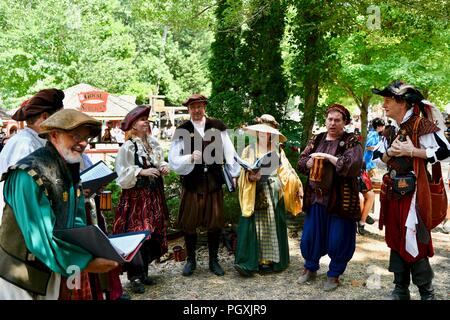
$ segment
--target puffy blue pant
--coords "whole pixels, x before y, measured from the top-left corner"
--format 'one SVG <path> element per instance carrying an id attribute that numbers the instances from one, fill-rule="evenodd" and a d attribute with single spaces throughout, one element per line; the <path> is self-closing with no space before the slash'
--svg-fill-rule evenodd
<path id="1" fill-rule="evenodd" d="M 328 254 L 331 260 L 327 274 L 328 277 L 338 277 L 345 272 L 347 264 L 351 259 L 355 250 L 356 232 L 356 223 L 354 220 L 341 218 L 335 215 L 331 215 L 326 212 L 326 207 L 315 202 L 309 210 L 306 216 L 300 245 L 301 253 L 305 260 L 304 268 L 314 272 L 320 268 L 319 261 L 322 256 Z"/>

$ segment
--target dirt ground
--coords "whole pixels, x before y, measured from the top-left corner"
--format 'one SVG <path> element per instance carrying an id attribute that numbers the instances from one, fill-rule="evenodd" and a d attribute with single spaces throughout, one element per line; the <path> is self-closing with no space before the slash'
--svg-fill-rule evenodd
<path id="1" fill-rule="evenodd" d="M 122 276 L 124 286 L 134 300 L 237 300 L 241 299 L 256 300 L 374 300 L 384 299 L 391 293 L 393 276 L 387 269 L 388 265 L 389 251 L 384 241 L 384 233 L 378 229 L 376 223 L 365 227 L 371 234 L 364 236 L 357 235 L 356 251 L 345 272 L 341 277 L 341 285 L 333 292 L 326 292 L 322 290 L 329 262 L 328 256 L 323 256 L 316 281 L 306 285 L 298 285 L 296 281 L 304 262 L 299 249 L 299 237 L 289 238 L 290 256 L 290 265 L 287 270 L 279 273 L 265 274 L 257 274 L 249 278 L 243 278 L 233 268 L 234 255 L 230 254 L 224 246 L 220 248 L 220 262 L 226 273 L 223 277 L 216 276 L 208 270 L 208 254 L 206 246 L 197 249 L 198 263 L 197 269 L 191 277 L 185 277 L 181 275 L 184 262 L 177 262 L 172 258 L 160 263 L 151 263 L 150 268 L 150 275 L 155 277 L 157 284 L 146 288 L 146 293 L 138 295 L 130 293 L 125 275 Z M 443 234 L 438 226 L 432 234 L 435 251 L 435 256 L 429 260 L 435 273 L 434 285 L 437 299 L 450 301 L 450 234 Z M 417 288 L 413 284 L 410 288 L 412 299 L 416 300 L 420 299 Z M 170 243 L 169 249 L 178 244 L 184 246 L 183 237 Z"/>

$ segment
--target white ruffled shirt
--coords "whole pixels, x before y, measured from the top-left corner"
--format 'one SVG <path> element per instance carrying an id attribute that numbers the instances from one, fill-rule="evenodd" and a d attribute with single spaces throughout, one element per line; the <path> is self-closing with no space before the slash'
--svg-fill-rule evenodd
<path id="1" fill-rule="evenodd" d="M 122 189 L 129 189 L 134 187 L 137 181 L 137 177 L 142 169 L 142 168 L 135 164 L 135 148 L 134 144 L 131 140 L 127 140 L 119 150 L 116 160 L 115 169 L 118 175 L 117 182 Z M 158 141 L 153 136 L 147 136 L 147 141 L 151 148 L 150 152 L 147 151 L 143 144 L 141 139 L 137 137 L 133 138 L 137 146 L 137 153 L 142 166 L 142 156 L 146 159 L 147 164 L 153 164 L 158 170 L 164 166 L 168 166 L 168 163 L 164 161 L 164 155 L 163 150 Z"/>
<path id="2" fill-rule="evenodd" d="M 174 171 L 180 175 L 186 175 L 190 173 L 195 167 L 195 163 L 191 163 L 191 154 L 187 154 L 183 155 L 183 150 L 184 144 L 182 139 L 172 140 L 171 144 L 168 157 L 170 169 Z M 233 177 L 238 177 L 240 173 L 240 165 L 235 161 L 234 157 L 236 154 L 233 144 L 227 132 L 222 130 L 221 134 L 221 138 L 223 143 L 225 161 L 229 168 L 230 172 Z M 191 120 L 193 124 L 196 131 L 204 138 L 205 132 L 204 127 L 205 129 L 206 118 L 204 117 L 201 122 L 197 123 Z"/>

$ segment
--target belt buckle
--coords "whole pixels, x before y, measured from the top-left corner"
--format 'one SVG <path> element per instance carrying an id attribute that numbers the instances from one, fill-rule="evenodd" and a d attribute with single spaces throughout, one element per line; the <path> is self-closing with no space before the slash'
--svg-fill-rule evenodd
<path id="1" fill-rule="evenodd" d="M 322 187 L 315 187 L 315 192 L 316 194 L 320 194 L 320 197 L 323 197 L 323 192 L 321 188 Z"/>

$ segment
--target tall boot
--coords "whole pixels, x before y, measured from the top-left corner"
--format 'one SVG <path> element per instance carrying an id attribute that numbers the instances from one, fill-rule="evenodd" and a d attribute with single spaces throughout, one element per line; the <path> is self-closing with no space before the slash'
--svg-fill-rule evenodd
<path id="1" fill-rule="evenodd" d="M 434 295 L 434 290 L 431 280 L 429 283 L 419 286 L 418 287 L 421 298 L 421 300 L 436 300 L 435 293 Z"/>
<path id="2" fill-rule="evenodd" d="M 410 265 L 401 258 L 400 254 L 393 250 L 390 251 L 389 266 L 389 271 L 394 273 L 394 281 L 395 287 L 391 294 L 388 298 L 390 300 L 410 300 L 410 294 L 409 290 L 410 280 Z"/>
<path id="3" fill-rule="evenodd" d="M 194 234 L 185 234 L 185 240 L 187 255 L 187 261 L 183 269 L 182 275 L 185 276 L 191 276 L 196 268 L 196 251 L 197 235 L 196 233 Z"/>
<path id="4" fill-rule="evenodd" d="M 220 237 L 220 231 L 216 231 L 212 232 L 208 232 L 208 238 L 209 260 L 209 268 L 215 275 L 219 276 L 223 276 L 225 273 L 223 269 L 218 262 L 218 253 Z"/>
<path id="5" fill-rule="evenodd" d="M 434 276 L 433 270 L 431 268 L 428 258 L 424 258 L 412 264 L 411 268 L 412 280 L 414 284 L 418 287 L 421 298 L 421 300 L 435 300 L 434 289 L 432 285 L 432 280 Z"/>
<path id="6" fill-rule="evenodd" d="M 395 287 L 391 294 L 389 298 L 391 300 L 410 300 L 410 290 L 409 292 L 410 277 L 409 270 L 406 270 L 402 272 L 395 272 L 394 275 L 394 281 Z"/>

